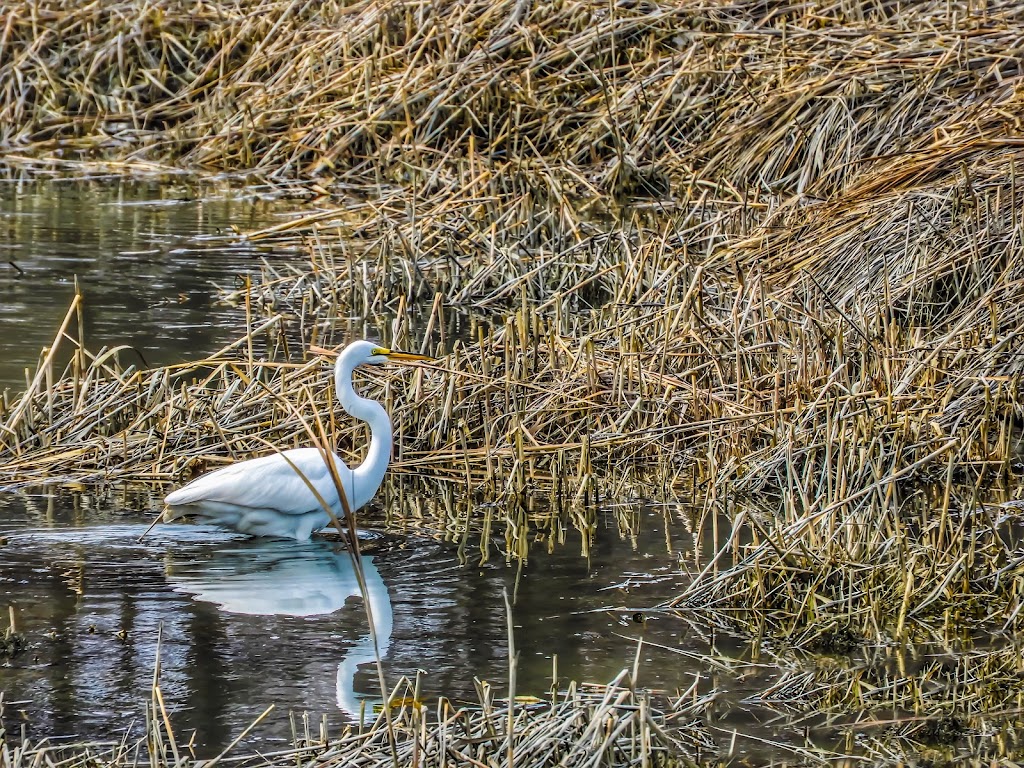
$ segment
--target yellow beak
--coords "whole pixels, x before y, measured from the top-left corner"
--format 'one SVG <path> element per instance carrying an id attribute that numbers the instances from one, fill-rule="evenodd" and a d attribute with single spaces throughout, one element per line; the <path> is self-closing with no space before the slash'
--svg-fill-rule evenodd
<path id="1" fill-rule="evenodd" d="M 388 358 L 389 362 L 405 362 L 430 361 L 435 359 L 429 356 L 395 350 L 383 349 L 378 352 Z"/>
<path id="2" fill-rule="evenodd" d="M 406 362 L 429 361 L 437 359 L 429 356 L 389 349 L 389 348 L 378 347 L 374 350 L 374 354 L 381 355 L 387 357 L 390 362 Z M 330 357 L 336 357 L 339 353 L 338 349 L 329 349 L 316 345 L 309 345 L 308 352 L 315 354 L 319 354 Z"/>

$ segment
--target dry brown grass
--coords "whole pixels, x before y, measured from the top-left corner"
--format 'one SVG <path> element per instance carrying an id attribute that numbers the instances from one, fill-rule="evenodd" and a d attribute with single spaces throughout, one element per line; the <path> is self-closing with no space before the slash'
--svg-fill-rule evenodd
<path id="1" fill-rule="evenodd" d="M 743 198 L 775 193 L 831 195 L 881 159 L 927 148 L 937 139 L 970 140 L 1014 130 L 1014 103 L 1020 70 L 1020 8 L 1014 3 L 822 3 L 790 6 L 759 2 L 565 2 L 309 3 L 276 2 L 184 5 L 167 0 L 135 0 L 116 3 L 38 3 L 14 5 L 6 21 L 0 57 L 2 146 L 34 154 L 63 150 L 182 161 L 217 168 L 259 169 L 270 175 L 437 181 L 445 165 L 464 159 L 479 162 L 481 175 L 501 161 L 526 163 L 571 180 L 585 193 L 602 181 L 658 182 L 632 171 L 647 166 L 724 187 Z"/>
<path id="2" fill-rule="evenodd" d="M 478 703 L 460 706 L 443 698 L 432 708 L 415 698 L 417 683 L 403 678 L 392 693 L 392 718 L 386 722 L 382 713 L 367 727 L 348 728 L 340 738 L 311 737 L 308 731 L 289 749 L 251 754 L 232 749 L 249 730 L 214 759 L 197 760 L 191 743 L 179 743 L 156 685 L 152 708 L 147 707 L 145 738 L 114 741 L 59 744 L 22 740 L 0 728 L 0 763 L 7 768 L 24 768 L 41 765 L 94 766 L 117 768 L 145 763 L 163 768 L 180 768 L 191 765 L 354 766 L 416 765 L 425 767 L 458 764 L 498 766 L 551 766 L 575 764 L 614 767 L 635 765 L 643 754 L 644 765 L 689 767 L 716 750 L 715 742 L 693 713 L 701 707 L 683 699 L 668 703 L 667 712 L 652 703 L 650 694 L 634 692 L 624 671 L 609 686 L 573 686 L 549 701 L 523 700 L 512 703 L 498 698 L 489 684 L 478 682 Z"/>

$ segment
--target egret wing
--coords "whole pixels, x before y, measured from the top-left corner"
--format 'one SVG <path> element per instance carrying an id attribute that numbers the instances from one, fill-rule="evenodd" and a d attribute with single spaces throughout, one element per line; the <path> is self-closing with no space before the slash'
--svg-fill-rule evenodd
<path id="1" fill-rule="evenodd" d="M 315 448 L 298 448 L 230 465 L 202 476 L 166 497 L 165 502 L 171 506 L 193 505 L 214 502 L 252 508 L 272 509 L 287 514 L 301 514 L 320 508 L 321 504 L 298 472 L 313 486 L 328 505 L 337 507 L 338 494 L 330 471 L 321 452 Z M 332 455 L 343 480 L 349 472 L 340 459 Z"/>

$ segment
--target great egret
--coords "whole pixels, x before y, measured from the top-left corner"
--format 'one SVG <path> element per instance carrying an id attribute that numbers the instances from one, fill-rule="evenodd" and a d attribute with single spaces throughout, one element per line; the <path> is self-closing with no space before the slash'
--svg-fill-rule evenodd
<path id="1" fill-rule="evenodd" d="M 241 462 L 203 475 L 165 498 L 169 513 L 167 519 L 189 514 L 250 535 L 288 537 L 301 541 L 308 540 L 313 532 L 329 524 L 331 517 L 311 490 L 310 484 L 339 518 L 345 512 L 331 472 L 319 448 L 297 448 Z M 349 469 L 338 456 L 331 454 L 351 511 L 359 509 L 371 500 L 379 488 L 390 460 L 393 442 L 390 418 L 381 403 L 358 396 L 352 386 L 353 371 L 358 365 L 429 360 L 427 356 L 391 350 L 366 341 L 354 341 L 342 351 L 335 366 L 335 384 L 337 396 L 344 410 L 352 416 L 369 424 L 372 438 L 366 458 L 355 470 Z"/>

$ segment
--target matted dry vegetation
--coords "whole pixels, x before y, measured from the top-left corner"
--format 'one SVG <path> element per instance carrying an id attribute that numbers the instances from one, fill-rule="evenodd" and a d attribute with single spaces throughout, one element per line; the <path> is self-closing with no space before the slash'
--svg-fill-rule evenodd
<path id="1" fill-rule="evenodd" d="M 707 702 L 669 701 L 669 713 L 652 704 L 649 694 L 633 690 L 625 670 L 610 685 L 573 687 L 548 701 L 498 700 L 489 684 L 478 682 L 478 700 L 471 705 L 457 705 L 445 698 L 429 709 L 415 697 L 417 682 L 403 679 L 394 687 L 390 712 L 379 712 L 366 725 L 346 729 L 340 737 L 330 739 L 322 729 L 318 737 L 312 734 L 307 720 L 304 736 L 297 735 L 293 748 L 253 754 L 234 754 L 233 748 L 252 726 L 217 756 L 197 761 L 193 744 L 179 741 L 172 728 L 158 684 L 153 687 L 152 702 L 146 705 L 146 732 L 143 738 L 69 745 L 18 740 L 0 725 L 0 765 L 11 768 L 46 765 L 123 767 L 138 765 L 142 760 L 155 768 L 181 768 L 192 765 L 319 766 L 323 767 L 488 765 L 496 767 L 582 765 L 617 767 L 642 763 L 657 766 L 692 766 L 716 747 L 705 727 L 692 716 Z M 252 724 L 256 726 L 269 710 Z"/>
<path id="2" fill-rule="evenodd" d="M 8 161 L 34 167 L 157 164 L 244 171 L 302 185 L 321 196 L 313 213 L 249 238 L 307 248 L 308 269 L 265 270 L 250 288 L 224 297 L 247 307 L 248 329 L 237 345 L 204 361 L 151 371 L 119 370 L 112 355 L 90 356 L 70 334 L 75 360 L 63 374 L 45 358 L 33 389 L 5 408 L 0 439 L 3 483 L 173 481 L 212 463 L 309 441 L 305 421 L 326 412 L 345 459 L 357 459 L 362 429 L 335 412 L 324 362 L 302 350 L 343 340 L 334 318 L 392 313 L 394 343 L 452 351 L 436 364 L 400 378 L 369 372 L 369 395 L 386 399 L 400 433 L 396 481 L 455 486 L 465 501 L 499 501 L 513 538 L 523 539 L 523 500 L 550 499 L 555 510 L 623 493 L 666 501 L 701 494 L 705 528 L 724 516 L 715 552 L 696 555 L 694 582 L 675 607 L 706 612 L 729 626 L 801 643 L 841 628 L 859 642 L 979 627 L 1019 630 L 1024 582 L 1015 491 L 993 491 L 1019 470 L 1024 432 L 1020 387 L 1024 309 L 1024 136 L 1021 127 L 1024 9 L 1012 2 L 833 3 L 463 2 L 179 4 L 138 2 L 16 5 L 0 32 L 0 148 Z M 483 313 L 455 339 L 438 337 L 447 312 Z M 875 706 L 850 694 L 845 707 Z"/>

